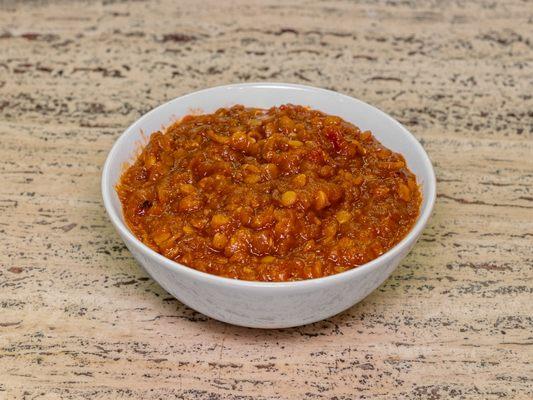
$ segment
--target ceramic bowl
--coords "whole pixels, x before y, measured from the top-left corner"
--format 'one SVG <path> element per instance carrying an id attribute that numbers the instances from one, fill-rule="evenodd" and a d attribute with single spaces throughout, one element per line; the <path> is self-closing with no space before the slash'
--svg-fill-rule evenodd
<path id="1" fill-rule="evenodd" d="M 360 301 L 382 284 L 412 248 L 428 221 L 435 201 L 436 183 L 433 167 L 424 149 L 414 136 L 399 123 L 382 111 L 359 100 L 336 92 L 307 86 L 277 83 L 249 83 L 215 87 L 176 98 L 152 110 L 133 123 L 118 139 L 112 148 L 104 165 L 101 184 L 104 204 L 111 221 L 131 253 L 148 274 L 173 296 L 196 311 L 218 320 L 237 325 L 261 328 L 282 328 L 302 325 L 325 319 L 343 311 Z M 292 282 L 257 282 L 229 279 L 201 272 L 168 259 L 152 250 L 136 238 L 125 224 L 121 208 L 115 189 L 125 163 L 131 162 L 139 151 L 139 147 L 151 133 L 192 112 L 210 113 L 221 107 L 227 107 L 237 104 L 264 108 L 288 103 L 306 105 L 329 114 L 337 115 L 365 130 L 369 130 L 387 147 L 404 155 L 409 168 L 415 173 L 422 190 L 423 200 L 419 217 L 409 234 L 393 248 L 371 262 L 345 272 L 322 278 Z"/>

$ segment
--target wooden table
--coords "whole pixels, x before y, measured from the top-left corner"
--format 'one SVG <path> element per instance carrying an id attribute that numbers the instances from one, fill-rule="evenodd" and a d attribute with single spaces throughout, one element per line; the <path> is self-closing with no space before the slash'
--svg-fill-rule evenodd
<path id="1" fill-rule="evenodd" d="M 476 1 L 465 5 L 411 0 L 372 5 L 366 2 L 259 2 L 243 0 L 222 6 L 220 1 L 75 3 L 42 1 L 19 5 L 9 1 L 0 5 L 0 241 L 0 399 L 265 399 L 269 398 L 321 399 L 529 399 L 533 397 L 533 160 L 533 6 L 518 0 L 502 2 Z M 364 301 L 334 318 L 301 328 L 268 331 L 240 328 L 213 321 L 174 300 L 140 270 L 106 218 L 100 195 L 100 170 L 111 144 L 131 122 L 150 109 L 174 97 L 209 86 L 240 81 L 277 81 L 302 83 L 338 90 L 376 105 L 400 120 L 420 139 L 434 162 L 438 179 L 438 199 L 433 218 L 417 246 L 389 280 Z"/>

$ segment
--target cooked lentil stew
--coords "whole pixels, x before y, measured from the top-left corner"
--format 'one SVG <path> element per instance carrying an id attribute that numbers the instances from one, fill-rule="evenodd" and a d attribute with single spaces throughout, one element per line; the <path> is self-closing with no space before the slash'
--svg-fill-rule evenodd
<path id="1" fill-rule="evenodd" d="M 338 117 L 298 105 L 284 105 L 266 110 L 238 105 L 205 115 L 188 115 L 162 132 L 155 132 L 134 163 L 123 174 L 117 188 L 127 225 L 141 241 L 164 256 L 195 269 L 224 277 L 262 281 L 291 281 L 322 277 L 351 269 L 374 259 L 393 247 L 410 231 L 418 216 L 421 198 L 415 175 L 408 169 L 403 157 L 380 144 L 369 131 L 363 131 Z"/>

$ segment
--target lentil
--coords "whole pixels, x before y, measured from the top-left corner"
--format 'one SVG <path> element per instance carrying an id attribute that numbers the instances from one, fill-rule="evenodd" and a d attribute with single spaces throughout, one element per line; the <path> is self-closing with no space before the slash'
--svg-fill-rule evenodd
<path id="1" fill-rule="evenodd" d="M 117 187 L 126 222 L 136 236 L 155 251 L 198 270 L 230 278 L 265 281 L 288 281 L 322 277 L 350 269 L 374 259 L 394 246 L 409 232 L 418 215 L 421 197 L 416 178 L 407 167 L 403 157 L 381 145 L 369 131 L 363 131 L 338 117 L 300 106 L 286 105 L 266 110 L 241 106 L 219 109 L 214 114 L 186 116 L 162 132 L 155 132 L 133 165 L 124 172 Z"/>

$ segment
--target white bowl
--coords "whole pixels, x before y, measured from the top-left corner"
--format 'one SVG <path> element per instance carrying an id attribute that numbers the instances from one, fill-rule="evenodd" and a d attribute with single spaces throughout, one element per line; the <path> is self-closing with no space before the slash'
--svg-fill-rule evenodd
<path id="1" fill-rule="evenodd" d="M 436 181 L 432 165 L 426 153 L 418 141 L 402 125 L 380 110 L 354 98 L 331 91 L 307 86 L 277 83 L 250 83 L 222 86 L 203 90 L 177 98 L 158 107 L 143 116 L 129 127 L 114 144 L 104 165 L 102 176 L 102 192 L 105 207 L 114 226 L 135 258 L 153 279 L 178 300 L 201 313 L 218 320 L 237 325 L 262 328 L 283 328 L 307 324 L 327 318 L 343 311 L 366 297 L 384 281 L 408 253 L 419 237 L 429 218 L 435 201 Z M 322 278 L 292 282 L 257 282 L 229 279 L 201 272 L 170 260 L 152 250 L 136 238 L 125 224 L 120 203 L 115 188 L 125 164 L 133 160 L 139 148 L 151 133 L 194 111 L 210 113 L 221 107 L 226 107 L 236 104 L 264 108 L 288 103 L 306 105 L 329 114 L 337 115 L 365 130 L 369 130 L 387 147 L 404 155 L 409 168 L 415 173 L 422 188 L 423 200 L 419 217 L 414 227 L 404 239 L 389 251 L 368 263 L 345 272 Z"/>

